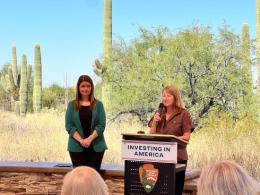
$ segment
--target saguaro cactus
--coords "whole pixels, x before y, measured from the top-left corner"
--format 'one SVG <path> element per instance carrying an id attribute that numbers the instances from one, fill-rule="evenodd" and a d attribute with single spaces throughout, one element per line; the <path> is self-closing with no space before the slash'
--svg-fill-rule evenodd
<path id="1" fill-rule="evenodd" d="M 98 59 L 97 58 L 93 64 L 93 69 L 94 71 L 97 75 L 102 77 L 102 100 L 106 109 L 109 110 L 109 101 L 111 96 L 112 86 L 109 80 L 111 80 L 108 78 L 111 78 L 112 74 L 111 60 L 112 52 L 112 0 L 104 0 L 104 16 L 103 37 L 103 46 L 104 60 L 102 64 L 100 63 Z"/>
<path id="2" fill-rule="evenodd" d="M 27 68 L 27 58 L 25 54 L 23 54 L 22 57 L 21 74 L 21 81 L 19 93 L 20 101 L 20 115 L 23 116 L 26 114 L 28 101 L 28 85 Z"/>
<path id="3" fill-rule="evenodd" d="M 32 67 L 29 63 L 27 66 L 27 79 L 28 85 L 29 87 L 29 83 L 31 78 Z"/>
<path id="4" fill-rule="evenodd" d="M 108 69 L 111 69 L 111 64 L 112 46 L 112 0 L 104 0 L 104 30 L 103 34 L 104 42 L 103 46 L 104 50 L 104 65 L 108 67 Z"/>
<path id="5" fill-rule="evenodd" d="M 16 104 L 15 102 L 19 100 L 19 79 L 20 77 L 18 73 L 17 72 L 17 60 L 16 51 L 16 47 L 14 44 L 12 47 L 12 57 L 11 62 L 13 63 L 8 66 L 8 71 L 6 75 L 2 75 L 1 79 L 1 83 L 2 87 L 6 92 L 6 93 L 10 94 L 11 100 L 11 109 L 15 110 L 15 106 Z"/>
<path id="6" fill-rule="evenodd" d="M 40 112 L 40 111 L 42 107 L 42 73 L 41 56 L 40 45 L 38 44 L 36 44 L 35 47 L 34 65 L 34 77 L 33 94 L 33 106 L 34 112 Z"/>
<path id="7" fill-rule="evenodd" d="M 247 91 L 252 91 L 253 86 L 252 85 L 252 75 L 251 70 L 252 72 L 251 61 L 251 57 L 250 46 L 251 46 L 250 42 L 249 27 L 247 23 L 244 23 L 242 27 L 242 54 L 243 66 L 242 66 L 245 79 L 248 83 Z"/>
<path id="8" fill-rule="evenodd" d="M 12 47 L 12 65 L 11 63 L 13 77 L 14 83 L 17 87 L 18 81 L 18 77 L 17 64 L 17 60 L 16 47 L 14 44 Z"/>
<path id="9" fill-rule="evenodd" d="M 22 57 L 21 74 L 18 73 L 17 63 L 16 46 L 12 45 L 12 63 L 8 68 L 8 72 L 7 74 L 2 76 L 1 78 L 1 82 L 2 86 L 6 92 L 7 93 L 11 95 L 11 101 L 13 109 L 19 115 L 25 115 L 26 111 L 27 111 L 28 97 L 28 89 L 29 87 L 28 82 L 30 81 L 31 73 L 31 67 L 29 64 L 27 67 L 27 59 L 25 54 L 22 55 Z"/>
<path id="10" fill-rule="evenodd" d="M 258 91 L 260 91 L 260 0 L 256 0 L 256 49 L 257 65 L 257 69 L 258 73 L 257 77 L 258 85 Z"/>
<path id="11" fill-rule="evenodd" d="M 10 89 L 8 90 L 11 94 L 12 100 L 14 102 L 19 100 L 19 92 L 20 78 L 20 74 L 18 74 L 17 65 L 17 60 L 16 47 L 14 44 L 12 47 L 12 57 L 11 62 L 12 62 L 8 69 L 8 80 L 7 78 L 6 83 L 10 83 L 9 84 Z"/>

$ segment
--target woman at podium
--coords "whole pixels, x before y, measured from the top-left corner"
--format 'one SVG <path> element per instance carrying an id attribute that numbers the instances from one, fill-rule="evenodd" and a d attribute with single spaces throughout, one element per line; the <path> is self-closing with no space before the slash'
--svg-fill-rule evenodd
<path id="1" fill-rule="evenodd" d="M 186 141 L 189 141 L 191 133 L 193 126 L 190 114 L 186 109 L 181 98 L 181 95 L 177 87 L 173 86 L 165 86 L 162 91 L 162 102 L 160 105 L 158 111 L 154 115 L 152 119 L 149 124 L 150 128 L 150 134 L 162 134 L 173 135 L 178 137 Z M 180 195 L 182 194 L 185 178 L 185 170 L 176 174 L 176 179 L 175 194 Z M 178 146 L 177 157 L 178 163 L 187 165 L 188 157 L 186 147 L 182 147 Z"/>

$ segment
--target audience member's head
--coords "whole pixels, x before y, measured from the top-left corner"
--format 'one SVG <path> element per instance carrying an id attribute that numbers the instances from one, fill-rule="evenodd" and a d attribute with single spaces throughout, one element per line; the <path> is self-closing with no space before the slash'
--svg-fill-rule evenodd
<path id="1" fill-rule="evenodd" d="M 198 182 L 198 195 L 256 195 L 256 183 L 253 178 L 250 177 L 245 169 L 244 169 L 239 165 L 236 162 L 227 160 L 218 161 L 204 168 L 203 169 Z"/>
<path id="2" fill-rule="evenodd" d="M 73 169 L 73 170 L 66 174 L 66 175 L 63 181 L 63 187 L 62 185 L 61 195 L 108 195 L 108 190 L 107 186 L 102 178 L 97 171 L 90 167 L 84 166 L 80 166 Z"/>

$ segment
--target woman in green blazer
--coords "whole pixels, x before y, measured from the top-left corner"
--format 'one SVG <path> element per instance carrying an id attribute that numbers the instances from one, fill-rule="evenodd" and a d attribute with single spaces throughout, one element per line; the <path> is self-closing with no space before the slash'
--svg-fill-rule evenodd
<path id="1" fill-rule="evenodd" d="M 76 99 L 69 102 L 66 112 L 65 121 L 65 126 L 67 131 L 69 135 L 68 146 L 68 150 L 72 161 L 73 167 L 84 166 L 82 165 L 93 167 L 99 172 L 105 149 L 107 149 L 103 133 L 105 129 L 106 121 L 105 113 L 103 105 L 101 101 L 95 99 L 94 94 L 94 87 L 92 79 L 88 75 L 83 75 L 78 78 L 76 93 Z"/>

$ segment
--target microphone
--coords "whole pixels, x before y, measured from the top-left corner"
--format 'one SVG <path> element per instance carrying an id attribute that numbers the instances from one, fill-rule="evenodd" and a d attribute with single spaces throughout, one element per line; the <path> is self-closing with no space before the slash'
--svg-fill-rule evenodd
<path id="1" fill-rule="evenodd" d="M 158 107 L 158 110 L 157 111 L 159 114 L 161 116 L 164 106 L 163 102 L 162 104 L 161 102 Z M 156 121 L 155 126 L 157 126 L 159 122 L 160 121 Z"/>

